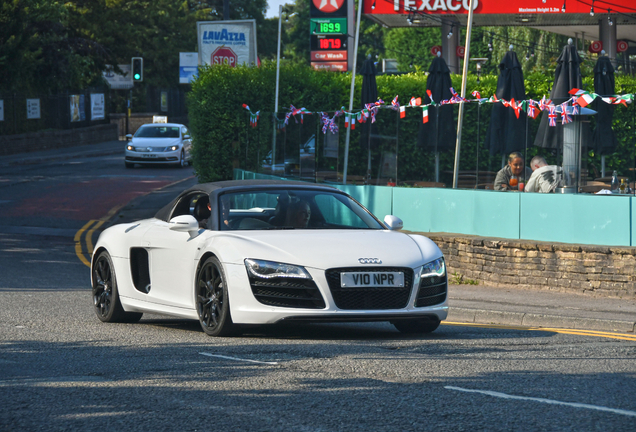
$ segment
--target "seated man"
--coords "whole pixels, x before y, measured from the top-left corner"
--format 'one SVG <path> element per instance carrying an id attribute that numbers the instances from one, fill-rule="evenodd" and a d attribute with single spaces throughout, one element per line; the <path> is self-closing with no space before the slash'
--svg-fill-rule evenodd
<path id="1" fill-rule="evenodd" d="M 557 187 L 563 187 L 563 172 L 561 167 L 554 165 L 548 165 L 543 156 L 535 156 L 531 161 L 530 166 L 533 172 L 525 187 L 525 192 L 536 192 L 547 193 L 554 192 Z"/>
<path id="2" fill-rule="evenodd" d="M 305 228 L 308 226 L 311 215 L 311 211 L 310 206 L 307 201 L 301 200 L 291 204 L 288 209 L 287 214 L 285 225 L 290 227 L 297 228 Z"/>

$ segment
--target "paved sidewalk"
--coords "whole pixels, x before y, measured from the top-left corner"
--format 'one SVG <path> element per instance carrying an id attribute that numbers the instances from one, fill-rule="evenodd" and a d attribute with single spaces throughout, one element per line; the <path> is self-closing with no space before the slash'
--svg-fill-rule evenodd
<path id="1" fill-rule="evenodd" d="M 632 333 L 636 330 L 636 301 L 619 299 L 587 296 L 583 295 L 542 290 L 519 289 L 514 287 L 492 287 L 481 285 L 450 285 L 449 290 L 449 321 L 533 327 L 544 327 L 609 331 Z"/>

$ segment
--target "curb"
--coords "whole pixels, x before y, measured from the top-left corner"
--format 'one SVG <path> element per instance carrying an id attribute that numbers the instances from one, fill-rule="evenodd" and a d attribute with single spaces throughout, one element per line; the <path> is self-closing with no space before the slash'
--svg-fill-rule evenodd
<path id="1" fill-rule="evenodd" d="M 450 307 L 447 320 L 452 321 L 481 324 L 510 325 L 528 327 L 541 327 L 573 329 L 607 331 L 626 333 L 634 333 L 636 329 L 636 322 L 615 320 L 608 320 L 566 316 L 538 314 L 531 313 L 485 310 L 481 309 L 458 308 Z"/>

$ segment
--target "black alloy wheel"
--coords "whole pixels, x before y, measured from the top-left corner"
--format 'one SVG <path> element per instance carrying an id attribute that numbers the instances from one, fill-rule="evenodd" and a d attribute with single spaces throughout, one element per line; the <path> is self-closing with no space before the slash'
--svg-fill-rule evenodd
<path id="1" fill-rule="evenodd" d="M 228 294 L 228 289 L 225 276 L 220 261 L 215 257 L 210 257 L 201 266 L 197 276 L 196 289 L 196 296 L 197 310 L 201 326 L 205 333 L 211 336 L 230 336 L 235 330 L 230 313 Z"/>
<path id="2" fill-rule="evenodd" d="M 130 323 L 137 322 L 142 318 L 142 313 L 125 312 L 120 302 L 118 293 L 115 273 L 113 264 L 110 256 L 107 251 L 102 251 L 96 259 L 92 269 L 92 283 L 93 303 L 96 314 L 99 319 L 104 322 L 125 322 Z"/>
<path id="3" fill-rule="evenodd" d="M 183 168 L 184 167 L 187 165 L 187 162 L 186 162 L 184 150 L 182 150 L 180 154 L 180 156 L 179 167 Z"/>
<path id="4" fill-rule="evenodd" d="M 437 329 L 440 325 L 440 321 L 436 319 L 427 319 L 412 319 L 396 320 L 391 322 L 401 333 L 410 334 L 420 334 L 431 333 Z"/>

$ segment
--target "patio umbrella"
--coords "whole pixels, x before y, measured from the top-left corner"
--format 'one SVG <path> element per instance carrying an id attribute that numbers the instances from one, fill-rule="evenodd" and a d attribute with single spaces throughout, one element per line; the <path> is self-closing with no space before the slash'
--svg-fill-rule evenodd
<path id="1" fill-rule="evenodd" d="M 361 98 L 362 108 L 364 108 L 365 104 L 376 102 L 378 97 L 376 78 L 376 67 L 369 54 L 369 56 L 363 63 L 360 73 L 363 77 Z M 362 131 L 360 139 L 360 145 L 362 149 L 366 145 L 368 149 L 368 159 L 367 176 L 370 176 L 371 170 L 371 143 L 372 125 L 370 120 L 362 125 Z"/>
<path id="2" fill-rule="evenodd" d="M 456 125 L 454 115 L 453 105 L 448 104 L 440 107 L 439 105 L 429 107 L 428 112 L 428 122 L 420 125 L 418 136 L 418 144 L 429 150 L 436 152 L 443 151 L 455 148 L 456 140 Z M 450 89 L 452 86 L 450 75 L 450 71 L 444 59 L 439 54 L 432 62 L 428 70 L 429 74 L 427 78 L 427 90 L 431 91 L 432 97 L 437 105 L 443 100 L 449 100 L 452 96 Z M 426 95 L 422 104 L 427 104 L 431 103 L 431 99 Z"/>
<path id="3" fill-rule="evenodd" d="M 597 110 L 596 121 L 596 126 L 592 138 L 592 147 L 596 153 L 603 155 L 612 153 L 617 146 L 617 139 L 615 133 L 612 128 L 612 119 L 615 106 L 608 104 L 597 98 L 592 103 L 592 109 Z M 600 56 L 594 68 L 594 92 L 602 96 L 606 96 L 613 95 L 615 91 L 615 82 L 614 69 L 608 56 Z"/>
<path id="4" fill-rule="evenodd" d="M 489 149 L 491 156 L 499 153 L 508 154 L 525 148 L 526 136 L 526 112 L 520 111 L 518 119 L 513 109 L 506 107 L 501 103 L 494 103 L 492 109 L 490 123 L 487 131 L 484 146 Z M 511 49 L 505 55 L 499 65 L 500 71 L 497 86 L 496 95 L 499 99 L 523 101 L 526 97 L 523 74 L 520 63 L 515 52 Z"/>
<path id="5" fill-rule="evenodd" d="M 582 83 L 580 69 L 581 59 L 574 45 L 570 42 L 564 48 L 557 60 L 557 66 L 555 72 L 555 77 L 551 93 L 550 98 L 555 105 L 561 104 L 572 96 L 568 93 L 572 88 L 582 88 Z M 554 127 L 549 126 L 548 110 L 544 110 L 537 134 L 533 145 L 544 148 L 559 149 L 563 148 L 563 126 L 559 121 Z"/>

